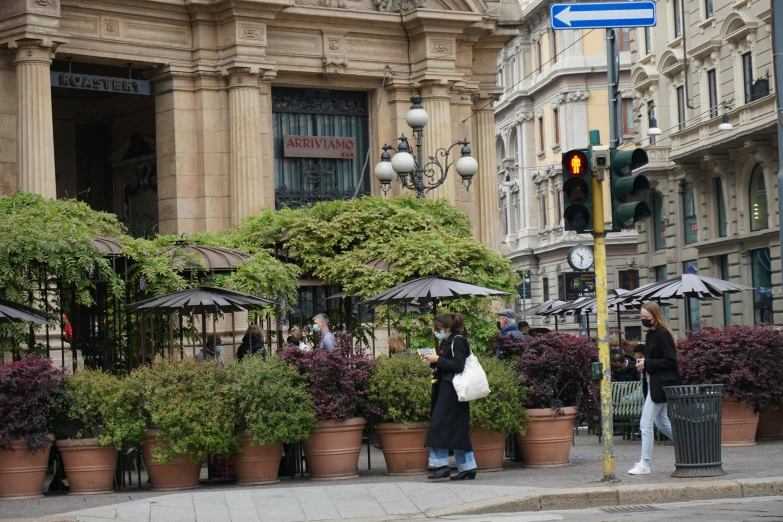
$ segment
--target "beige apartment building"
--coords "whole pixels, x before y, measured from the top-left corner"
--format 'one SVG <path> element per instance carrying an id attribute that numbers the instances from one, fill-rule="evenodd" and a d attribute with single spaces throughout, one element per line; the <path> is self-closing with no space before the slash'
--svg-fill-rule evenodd
<path id="1" fill-rule="evenodd" d="M 588 146 L 588 134 L 591 129 L 599 129 L 603 144 L 609 144 L 605 30 L 569 30 L 553 32 L 550 27 L 549 1 L 528 0 L 522 4 L 523 22 L 520 35 L 509 42 L 498 55 L 499 84 L 503 85 L 504 93 L 495 107 L 497 183 L 501 209 L 501 236 L 504 252 L 516 270 L 530 274 L 529 294 L 518 300 L 517 311 L 531 307 L 549 299 L 573 299 L 579 295 L 588 295 L 591 291 L 578 292 L 574 283 L 581 277 L 567 263 L 568 252 L 575 244 L 592 244 L 592 235 L 564 231 L 561 153 Z M 635 231 L 608 234 L 608 288 L 635 288 L 640 282 L 637 251 L 638 235 Z M 623 140 L 629 142 L 634 138 L 633 113 L 634 92 L 630 89 L 631 55 L 631 30 L 619 30 L 624 123 Z M 621 327 L 628 338 L 639 338 L 641 330 L 638 320 L 627 317 Z M 555 329 L 554 318 L 525 316 L 531 326 Z M 580 327 L 575 318 L 559 319 L 560 330 L 576 332 Z M 610 329 L 617 328 L 616 317 L 611 317 Z M 591 333 L 595 334 L 594 316 Z"/>
<path id="2" fill-rule="evenodd" d="M 384 142 L 395 143 L 400 134 L 411 135 L 404 119 L 414 92 L 420 92 L 430 120 L 425 130 L 426 155 L 467 136 L 481 168 L 469 192 L 453 176 L 431 196 L 445 197 L 468 212 L 476 224 L 476 237 L 493 248 L 499 245 L 493 102 L 498 96 L 496 54 L 518 31 L 519 8 L 514 2 L 473 0 L 7 0 L 0 2 L 0 193 L 9 193 L 17 189 L 50 197 L 77 197 L 98 209 L 116 213 L 134 234 L 178 234 L 222 229 L 263 207 L 276 208 L 381 192 L 372 172 Z"/>
<path id="3" fill-rule="evenodd" d="M 654 217 L 640 226 L 638 253 L 642 283 L 670 278 L 687 271 L 744 284 L 755 290 L 709 302 L 681 302 L 668 311 L 675 328 L 683 328 L 684 306 L 690 306 L 696 323 L 704 327 L 728 324 L 783 323 L 783 306 L 778 204 L 776 176 L 778 169 L 776 111 L 772 65 L 771 4 L 768 0 L 669 0 L 658 2 L 658 27 L 635 30 L 631 47 L 632 58 L 631 85 L 636 94 L 634 123 L 636 144 L 647 149 L 651 162 L 643 171 L 654 187 L 650 200 Z M 662 133 L 654 137 L 648 134 L 654 117 Z M 721 125 L 725 114 L 730 125 Z"/>

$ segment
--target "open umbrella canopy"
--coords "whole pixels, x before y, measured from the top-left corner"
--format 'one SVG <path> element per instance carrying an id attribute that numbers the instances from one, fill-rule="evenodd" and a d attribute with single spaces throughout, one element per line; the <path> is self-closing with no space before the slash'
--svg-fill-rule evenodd
<path id="1" fill-rule="evenodd" d="M 519 315 L 525 316 L 530 315 L 547 315 L 551 310 L 556 309 L 566 304 L 568 302 L 555 299 L 549 300 L 541 304 L 534 307 L 529 308 L 520 312 Z"/>
<path id="2" fill-rule="evenodd" d="M 235 312 L 260 309 L 265 306 L 276 304 L 275 301 L 245 293 L 220 288 L 205 286 L 200 286 L 175 292 L 170 294 L 133 303 L 126 307 L 130 311 L 146 314 L 163 314 L 167 315 L 175 312 L 203 314 L 222 312 Z"/>
<path id="3" fill-rule="evenodd" d="M 26 305 L 21 304 L 11 301 L 0 299 L 0 323 L 11 322 L 31 322 L 39 324 L 45 324 L 53 322 L 56 319 L 51 315 Z"/>
<path id="4" fill-rule="evenodd" d="M 667 281 L 651 283 L 618 297 L 622 302 L 637 301 L 635 302 L 658 301 L 673 299 L 695 298 L 701 300 L 717 299 L 722 298 L 724 293 L 734 293 L 753 289 L 746 286 L 714 278 L 695 274 L 684 274 L 676 278 Z"/>
<path id="5" fill-rule="evenodd" d="M 483 287 L 454 279 L 435 276 L 428 276 L 403 283 L 361 302 L 362 305 L 384 305 L 416 302 L 420 303 L 437 300 L 442 301 L 479 296 L 497 296 L 508 295 L 504 292 Z"/>

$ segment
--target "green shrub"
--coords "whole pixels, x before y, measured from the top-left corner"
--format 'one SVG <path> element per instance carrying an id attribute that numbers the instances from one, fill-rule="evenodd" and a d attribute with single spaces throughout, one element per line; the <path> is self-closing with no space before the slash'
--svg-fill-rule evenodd
<path id="1" fill-rule="evenodd" d="M 230 399 L 228 374 L 225 369 L 211 364 L 201 364 L 192 359 L 178 360 L 158 360 L 151 366 L 140 367 L 133 371 L 128 379 L 129 389 L 133 394 L 138 414 L 143 418 L 147 429 L 158 429 L 158 439 L 166 444 L 157 444 L 151 450 L 155 461 L 167 465 L 178 456 L 189 455 L 191 462 L 200 462 L 206 454 L 231 455 L 239 451 L 240 445 L 236 430 L 236 414 Z"/>
<path id="2" fill-rule="evenodd" d="M 432 372 L 428 365 L 419 356 L 410 356 L 399 355 L 380 359 L 375 373 L 368 381 L 368 399 L 382 410 L 381 416 L 384 422 L 401 423 L 428 421 L 431 413 L 431 386 Z"/>
<path id="3" fill-rule="evenodd" d="M 517 433 L 523 434 L 529 422 L 524 405 L 529 391 L 516 372 L 516 364 L 512 361 L 501 360 L 496 358 L 481 357 L 480 361 L 485 371 L 491 392 L 488 396 L 471 402 L 470 410 L 471 418 L 471 426 L 485 429 L 506 435 Z"/>
<path id="4" fill-rule="evenodd" d="M 260 356 L 247 357 L 241 362 L 228 367 L 231 382 L 230 391 L 230 399 L 235 410 L 238 431 L 248 430 L 254 444 L 293 443 L 306 440 L 315 432 L 317 425 L 314 402 L 306 388 L 306 377 L 300 374 L 297 369 L 276 357 L 270 357 L 265 360 Z"/>
<path id="5" fill-rule="evenodd" d="M 124 382 L 108 373 L 95 370 L 83 370 L 66 377 L 63 390 L 55 404 L 54 432 L 58 439 L 85 439 L 94 438 L 100 446 L 113 446 L 118 450 L 142 443 L 146 427 L 136 412 L 127 392 L 127 387 Z"/>

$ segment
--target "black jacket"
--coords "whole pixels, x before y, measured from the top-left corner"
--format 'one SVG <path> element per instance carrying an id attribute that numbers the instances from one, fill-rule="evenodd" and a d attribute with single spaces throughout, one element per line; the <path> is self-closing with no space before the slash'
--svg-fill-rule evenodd
<path id="1" fill-rule="evenodd" d="M 619 382 L 629 382 L 641 380 L 641 375 L 636 366 L 635 358 L 626 355 L 625 358 L 627 363 L 625 368 L 621 370 L 612 370 L 612 381 Z"/>
<path id="2" fill-rule="evenodd" d="M 677 361 L 675 340 L 666 328 L 658 328 L 654 330 L 649 330 L 646 337 L 643 385 L 645 397 L 648 393 L 648 387 L 646 377 L 648 373 L 650 377 L 650 395 L 653 402 L 658 403 L 666 403 L 666 396 L 663 387 L 680 385 L 681 381 Z"/>
<path id="3" fill-rule="evenodd" d="M 242 343 L 237 352 L 236 357 L 240 362 L 246 355 L 254 355 L 260 352 L 265 360 L 266 353 L 263 341 L 254 334 L 250 340 L 247 333 L 242 339 Z"/>
<path id="4" fill-rule="evenodd" d="M 424 446 L 431 448 L 472 450 L 469 434 L 470 420 L 469 402 L 460 402 L 452 383 L 454 376 L 462 372 L 470 352 L 467 340 L 459 334 L 453 334 L 441 343 L 437 353 L 439 357 L 437 363 L 430 365 L 435 369 L 434 376 L 435 381 L 432 386 L 432 412 L 426 440 Z"/>

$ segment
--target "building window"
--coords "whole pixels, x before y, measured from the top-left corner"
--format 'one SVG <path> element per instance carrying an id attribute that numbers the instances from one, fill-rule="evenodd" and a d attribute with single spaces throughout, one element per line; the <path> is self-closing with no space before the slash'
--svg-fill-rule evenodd
<path id="1" fill-rule="evenodd" d="M 755 231 L 768 228 L 768 215 L 767 196 L 763 169 L 760 165 L 756 165 L 752 172 L 750 182 L 750 209 L 751 231 Z"/>
<path id="2" fill-rule="evenodd" d="M 548 224 L 548 218 L 547 197 L 544 191 L 541 198 L 541 211 L 543 228 L 547 228 Z"/>
<path id="3" fill-rule="evenodd" d="M 618 48 L 620 52 L 625 52 L 630 51 L 630 28 L 622 28 L 617 30 L 618 37 Z"/>
<path id="4" fill-rule="evenodd" d="M 562 191 L 559 187 L 556 192 L 557 204 L 557 220 L 558 226 L 562 219 Z"/>
<path id="5" fill-rule="evenodd" d="M 503 73 L 503 69 L 499 67 L 497 77 L 497 85 L 501 87 L 505 87 Z"/>
<path id="6" fill-rule="evenodd" d="M 512 90 L 516 83 L 516 77 L 517 63 L 515 58 L 511 60 L 510 64 L 510 68 L 509 81 L 510 85 L 507 87 Z"/>
<path id="7" fill-rule="evenodd" d="M 648 124 L 648 129 L 653 127 L 652 121 L 655 116 L 654 111 L 654 102 L 655 101 L 651 100 L 647 102 Z M 649 136 L 649 141 L 650 145 L 655 145 L 657 136 Z"/>
<path id="8" fill-rule="evenodd" d="M 655 273 L 655 282 L 662 282 L 667 281 L 668 277 L 668 270 L 666 265 L 662 265 L 654 267 Z M 669 306 L 661 306 L 662 310 L 667 321 L 669 321 Z"/>
<path id="9" fill-rule="evenodd" d="M 679 130 L 684 130 L 686 127 L 686 118 L 685 97 L 684 88 L 685 87 L 681 86 L 676 89 L 677 99 L 678 122 L 679 126 Z"/>
<path id="10" fill-rule="evenodd" d="M 639 274 L 638 270 L 627 270 L 625 271 L 619 271 L 619 288 L 630 291 L 639 288 Z"/>
<path id="11" fill-rule="evenodd" d="M 540 74 L 542 71 L 543 62 L 542 45 L 540 39 L 536 42 L 537 69 L 537 72 Z"/>
<path id="12" fill-rule="evenodd" d="M 709 101 L 710 113 L 710 117 L 713 118 L 718 116 L 718 103 L 717 82 L 716 69 L 712 69 L 707 72 L 708 87 Z"/>
<path id="13" fill-rule="evenodd" d="M 770 251 L 767 247 L 763 249 L 755 250 L 750 252 L 752 259 L 752 284 L 754 288 L 754 323 L 757 324 L 761 323 L 768 324 L 772 322 L 772 304 L 773 298 L 772 294 L 771 267 Z"/>
<path id="14" fill-rule="evenodd" d="M 664 250 L 666 247 L 666 226 L 663 199 L 657 191 L 651 191 L 651 198 L 653 217 L 654 249 L 655 251 Z"/>
<path id="15" fill-rule="evenodd" d="M 553 136 L 554 142 L 552 146 L 560 144 L 560 130 L 559 109 L 553 109 L 552 113 L 553 121 Z"/>
<path id="16" fill-rule="evenodd" d="M 689 325 L 691 330 L 698 330 L 700 325 L 700 301 L 696 298 L 688 298 L 684 301 L 687 308 L 686 313 L 689 313 L 690 317 L 690 323 Z M 692 260 L 683 262 L 683 274 L 698 274 L 698 260 Z"/>
<path id="17" fill-rule="evenodd" d="M 544 277 L 542 281 L 543 287 L 543 301 L 545 302 L 550 300 L 549 279 L 548 277 Z"/>
<path id="18" fill-rule="evenodd" d="M 677 38 L 682 36 L 682 30 L 681 7 L 681 0 L 673 0 L 673 7 L 674 37 Z"/>
<path id="19" fill-rule="evenodd" d="M 629 98 L 622 98 L 622 109 L 623 131 L 623 135 L 634 135 L 633 114 L 633 99 Z"/>
<path id="20" fill-rule="evenodd" d="M 753 71 L 752 56 L 750 52 L 749 52 L 742 55 L 743 74 L 744 92 L 745 103 L 749 103 L 751 101 L 753 80 Z"/>
<path id="21" fill-rule="evenodd" d="M 725 326 L 731 326 L 731 297 L 729 293 L 724 293 L 723 298 L 723 318 Z M 730 281 L 730 270 L 729 255 L 724 255 L 720 257 L 720 261 L 721 279 L 725 281 Z"/>
<path id="22" fill-rule="evenodd" d="M 645 55 L 648 55 L 652 53 L 652 42 L 651 27 L 645 27 L 644 29 L 645 41 Z"/>
<path id="23" fill-rule="evenodd" d="M 693 188 L 689 183 L 684 182 L 683 189 L 683 204 L 684 226 L 684 241 L 686 245 L 694 243 L 698 240 L 698 228 L 695 203 L 694 199 Z"/>
<path id="24" fill-rule="evenodd" d="M 722 178 L 715 178 L 717 206 L 719 237 L 727 237 L 727 214 L 723 188 L 722 186 Z"/>
<path id="25" fill-rule="evenodd" d="M 545 149 L 544 122 L 543 117 L 538 118 L 539 150 L 540 153 L 543 153 Z"/>
<path id="26" fill-rule="evenodd" d="M 713 0 L 704 0 L 705 12 L 705 19 L 713 18 L 714 14 Z"/>
<path id="27" fill-rule="evenodd" d="M 550 31 L 551 51 L 551 60 L 552 64 L 557 63 L 558 52 L 557 37 L 557 31 Z"/>

